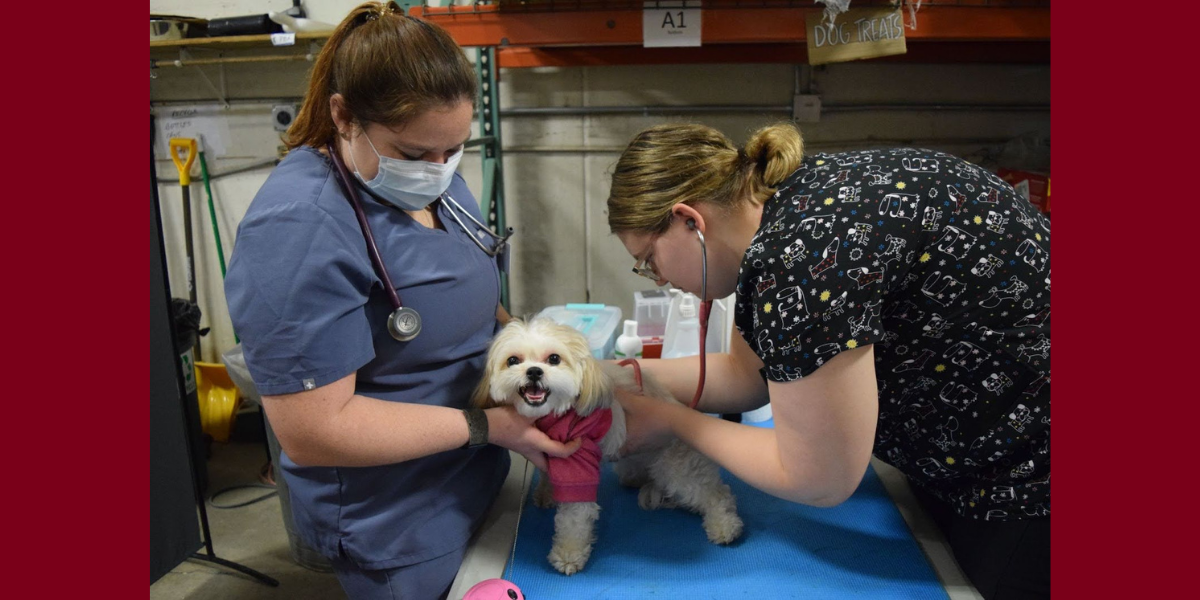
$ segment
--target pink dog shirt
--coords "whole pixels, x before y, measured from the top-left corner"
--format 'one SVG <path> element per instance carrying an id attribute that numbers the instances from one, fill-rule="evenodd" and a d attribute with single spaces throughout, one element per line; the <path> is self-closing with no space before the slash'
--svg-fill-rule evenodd
<path id="1" fill-rule="evenodd" d="M 548 475 L 553 488 L 553 497 L 556 502 L 595 502 L 600 478 L 599 466 L 602 456 L 598 442 L 608 431 L 612 422 L 611 409 L 599 409 L 582 418 L 573 409 L 560 416 L 548 415 L 537 420 L 535 425 L 553 440 L 565 443 L 576 438 L 583 439 L 580 448 L 567 458 L 548 456 Z"/>

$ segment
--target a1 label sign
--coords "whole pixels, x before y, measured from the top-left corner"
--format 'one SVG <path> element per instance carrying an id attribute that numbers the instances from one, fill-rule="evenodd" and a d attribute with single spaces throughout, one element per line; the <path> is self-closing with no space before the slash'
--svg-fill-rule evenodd
<path id="1" fill-rule="evenodd" d="M 660 0 L 660 1 L 644 1 L 643 31 L 644 47 L 675 47 L 686 46 L 697 47 L 701 45 L 701 0 Z"/>

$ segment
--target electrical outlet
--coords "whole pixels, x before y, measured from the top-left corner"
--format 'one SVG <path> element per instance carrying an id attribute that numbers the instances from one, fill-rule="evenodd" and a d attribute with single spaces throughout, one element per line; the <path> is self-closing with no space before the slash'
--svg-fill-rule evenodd
<path id="1" fill-rule="evenodd" d="M 801 94 L 795 94 L 793 104 L 793 120 L 797 122 L 806 123 L 814 123 L 819 122 L 821 111 L 821 101 L 819 95 Z"/>
<path id="2" fill-rule="evenodd" d="M 286 104 L 288 105 L 275 105 L 272 110 L 272 123 L 276 131 L 285 132 L 295 119 L 299 108 L 295 105 Z"/>

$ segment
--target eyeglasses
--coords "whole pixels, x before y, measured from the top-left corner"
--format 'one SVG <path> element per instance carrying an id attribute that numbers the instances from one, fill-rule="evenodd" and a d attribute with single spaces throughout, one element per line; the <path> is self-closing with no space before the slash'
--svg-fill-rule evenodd
<path id="1" fill-rule="evenodd" d="M 635 274 L 642 276 L 657 282 L 662 280 L 662 277 L 655 272 L 653 267 L 649 265 L 648 260 L 644 259 L 638 261 L 632 269 Z"/>
<path id="2" fill-rule="evenodd" d="M 653 249 L 658 236 L 655 236 L 646 247 L 645 253 L 647 257 L 637 261 L 632 269 L 635 274 L 652 280 L 656 282 L 661 281 L 662 277 L 658 274 L 653 266 L 651 266 L 651 259 L 653 255 Z"/>
<path id="3" fill-rule="evenodd" d="M 689 228 L 693 230 L 696 234 L 701 247 L 702 263 L 701 298 L 707 298 L 707 255 L 705 239 L 702 232 L 694 226 L 694 222 L 689 222 Z M 657 283 L 664 279 L 650 264 L 650 257 L 637 261 L 632 269 L 634 273 L 652 280 Z M 653 244 L 657 240 L 652 240 L 647 249 L 647 253 L 652 257 Z"/>

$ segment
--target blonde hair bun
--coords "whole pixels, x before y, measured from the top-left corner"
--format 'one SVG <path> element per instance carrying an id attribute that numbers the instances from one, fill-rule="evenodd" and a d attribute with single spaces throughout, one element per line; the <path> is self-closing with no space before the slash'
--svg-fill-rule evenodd
<path id="1" fill-rule="evenodd" d="M 801 135 L 795 126 L 789 123 L 781 123 L 764 127 L 756 131 L 745 145 L 744 152 L 748 159 L 754 163 L 754 169 L 764 187 L 773 187 L 784 180 L 797 168 L 803 159 L 803 143 Z"/>
<path id="2" fill-rule="evenodd" d="M 669 225 L 673 206 L 680 203 L 691 205 L 703 203 L 729 211 L 735 210 L 745 202 L 761 205 L 775 191 L 774 187 L 799 167 L 802 159 L 802 143 L 799 131 L 791 124 L 770 125 L 756 131 L 744 149 L 739 149 L 719 130 L 701 124 L 665 124 L 649 128 L 636 135 L 623 152 L 614 168 L 607 206 L 610 230 L 616 233 L 630 231 L 661 234 Z"/>

